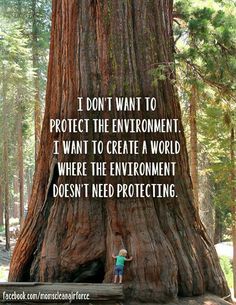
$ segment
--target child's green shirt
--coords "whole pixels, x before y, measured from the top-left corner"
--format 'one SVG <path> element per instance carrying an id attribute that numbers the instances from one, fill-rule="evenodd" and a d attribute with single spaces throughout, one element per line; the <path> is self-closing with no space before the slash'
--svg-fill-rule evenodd
<path id="1" fill-rule="evenodd" d="M 116 256 L 116 266 L 124 266 L 125 262 L 125 260 L 126 260 L 124 256 Z"/>

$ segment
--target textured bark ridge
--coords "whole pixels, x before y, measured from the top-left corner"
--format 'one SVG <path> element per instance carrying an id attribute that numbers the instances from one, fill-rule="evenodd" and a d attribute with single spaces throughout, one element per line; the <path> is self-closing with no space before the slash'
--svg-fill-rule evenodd
<path id="1" fill-rule="evenodd" d="M 126 267 L 125 284 L 127 297 L 148 302 L 157 301 L 167 301 L 179 295 L 184 296 L 200 295 L 207 291 L 223 296 L 228 294 L 228 289 L 218 261 L 216 253 L 194 210 L 192 187 L 182 126 L 180 134 L 157 134 L 154 139 L 180 140 L 182 152 L 177 156 L 151 156 L 155 160 L 162 161 L 175 160 L 178 164 L 176 176 L 171 178 L 149 177 L 134 180 L 137 183 L 176 183 L 178 198 L 171 199 L 100 199 L 74 199 L 52 198 L 52 182 L 86 183 L 86 179 L 79 177 L 73 179 L 58 176 L 57 161 L 68 161 L 69 157 L 60 153 L 57 160 L 53 155 L 53 140 L 84 139 L 88 136 L 94 139 L 101 139 L 103 134 L 49 134 L 49 118 L 96 118 L 99 114 L 109 118 L 110 113 L 93 113 L 77 112 L 77 96 L 156 96 L 159 104 L 158 112 L 150 114 L 150 118 L 158 117 L 181 118 L 180 109 L 173 86 L 174 73 L 173 68 L 172 27 L 172 5 L 170 0 L 111 1 L 81 0 L 53 0 L 53 8 L 51 45 L 46 102 L 46 107 L 39 153 L 28 215 L 15 249 L 11 263 L 9 280 L 14 281 L 97 282 L 111 282 L 113 271 L 112 253 L 124 246 L 135 259 Z M 91 156 L 71 156 L 70 161 L 108 160 L 115 157 L 117 161 L 125 160 L 124 156 Z M 166 80 L 159 81 L 158 86 L 153 83 L 152 70 L 161 64 L 165 66 Z M 130 182 L 133 180 L 121 177 L 115 181 L 110 176 L 100 181 L 94 177 L 88 177 L 89 182 Z M 130 117 L 130 114 L 113 112 L 112 116 L 116 118 Z M 116 135 L 116 139 L 123 139 L 125 135 Z M 140 112 L 135 114 L 135 118 L 143 116 Z M 139 135 L 132 135 L 132 139 L 139 139 Z M 126 160 L 132 157 L 126 155 Z M 145 134 L 146 139 L 151 136 Z"/>

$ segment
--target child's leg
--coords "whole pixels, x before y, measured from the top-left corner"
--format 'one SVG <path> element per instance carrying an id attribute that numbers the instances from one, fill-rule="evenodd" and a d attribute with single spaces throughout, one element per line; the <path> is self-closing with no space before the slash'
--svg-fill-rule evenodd
<path id="1" fill-rule="evenodd" d="M 123 276 L 121 275 L 119 275 L 119 282 L 121 285 L 123 278 Z"/>
<path id="2" fill-rule="evenodd" d="M 114 278 L 114 283 L 118 282 L 117 281 L 117 275 L 115 275 Z"/>

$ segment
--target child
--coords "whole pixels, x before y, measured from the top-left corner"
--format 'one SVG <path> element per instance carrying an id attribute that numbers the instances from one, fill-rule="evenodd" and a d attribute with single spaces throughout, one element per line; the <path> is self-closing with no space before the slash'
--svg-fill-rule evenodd
<path id="1" fill-rule="evenodd" d="M 125 249 L 121 249 L 118 256 L 115 256 L 113 253 L 112 256 L 115 260 L 116 258 L 115 270 L 114 283 L 118 282 L 117 281 L 118 275 L 119 277 L 119 282 L 121 285 L 122 281 L 124 272 L 124 267 L 125 261 L 132 261 L 133 257 L 131 256 L 130 258 L 126 258 L 127 254 L 127 251 Z"/>

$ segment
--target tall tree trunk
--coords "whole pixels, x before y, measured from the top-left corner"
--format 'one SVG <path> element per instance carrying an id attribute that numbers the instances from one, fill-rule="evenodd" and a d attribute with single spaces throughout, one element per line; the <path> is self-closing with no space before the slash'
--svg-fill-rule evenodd
<path id="1" fill-rule="evenodd" d="M 3 137 L 3 169 L 4 191 L 4 204 L 5 224 L 6 250 L 9 251 L 10 249 L 10 244 L 9 223 L 9 184 L 8 163 L 8 116 L 7 95 L 7 82 L 5 70 L 5 68 L 3 65 L 3 81 L 2 85 L 3 97 L 3 124 L 4 128 Z"/>
<path id="2" fill-rule="evenodd" d="M 195 84 L 193 84 L 191 89 L 190 106 L 189 114 L 190 126 L 190 167 L 191 177 L 193 185 L 193 190 L 195 206 L 198 211 L 199 209 L 199 196 L 198 165 L 198 156 L 197 135 L 197 124 L 196 120 L 197 112 L 197 89 Z"/>
<path id="3" fill-rule="evenodd" d="M 171 78 L 174 74 L 172 69 L 173 57 L 172 28 L 172 2 L 164 0 L 148 1 L 121 1 L 53 0 L 52 25 L 51 44 L 45 114 L 39 151 L 28 215 L 14 251 L 10 269 L 9 281 L 20 281 L 111 282 L 113 274 L 112 252 L 124 247 L 134 256 L 134 260 L 127 269 L 125 282 L 126 296 L 147 302 L 158 301 L 166 301 L 179 295 L 186 296 L 203 294 L 206 290 L 219 295 L 225 295 L 229 293 L 214 247 L 198 219 L 194 205 L 186 148 L 182 125 L 180 123 L 180 133 L 172 134 L 152 134 L 154 139 L 178 140 L 181 144 L 181 153 L 177 155 L 147 156 L 147 160 L 177 161 L 176 177 L 142 177 L 134 183 L 175 183 L 178 197 L 157 199 L 152 198 L 138 199 L 100 199 L 52 198 L 52 183 L 104 183 L 104 180 L 97 177 L 58 177 L 57 161 L 68 161 L 67 157 L 60 153 L 57 159 L 53 154 L 53 140 L 78 139 L 74 134 L 49 133 L 49 118 L 97 118 L 97 112 L 83 113 L 77 111 L 77 96 L 155 96 L 158 100 L 158 112 L 149 113 L 150 118 L 181 118 L 179 105 Z M 165 63 L 168 76 L 166 80 L 160 81 L 158 87 L 154 86 L 151 71 L 159 63 Z M 93 161 L 107 161 L 112 157 L 119 161 L 131 160 L 131 155 L 105 156 L 87 156 Z M 117 139 L 139 139 L 141 134 L 117 134 Z M 104 117 L 116 118 L 129 115 L 119 113 L 115 111 L 103 113 Z M 106 176 L 105 182 L 124 183 L 127 179 Z M 96 133 L 88 136 L 95 140 L 101 139 L 102 134 Z M 85 156 L 77 155 L 69 160 L 83 161 Z M 133 117 L 142 118 L 144 113 L 136 112 Z M 80 140 L 86 139 L 86 133 L 79 134 Z M 150 139 L 150 134 L 144 134 L 144 139 Z"/>
<path id="4" fill-rule="evenodd" d="M 223 235 L 222 216 L 220 209 L 217 207 L 216 206 L 215 223 L 215 227 L 214 240 L 214 244 L 215 244 L 219 243 L 223 241 Z"/>
<path id="5" fill-rule="evenodd" d="M 3 158 L 4 166 L 3 165 L 4 178 L 4 202 L 5 220 L 5 229 L 6 245 L 5 247 L 8 252 L 10 249 L 10 242 L 9 223 L 9 185 L 8 166 L 8 142 L 6 138 L 6 136 L 4 136 Z"/>
<path id="6" fill-rule="evenodd" d="M 19 212 L 20 212 L 19 196 L 19 192 L 18 177 L 18 172 L 17 175 L 14 176 L 13 184 L 14 186 L 14 194 L 13 211 L 13 217 L 15 218 L 19 218 L 20 214 Z"/>
<path id="7" fill-rule="evenodd" d="M 18 168 L 19 176 L 18 174 L 19 180 L 19 186 L 20 204 L 20 225 L 21 229 L 23 227 L 24 219 L 24 173 L 23 154 L 23 141 L 22 122 L 23 118 L 21 105 L 21 101 L 19 99 L 18 112 L 18 122 L 17 126 L 18 134 L 18 147 L 17 145 L 18 153 Z"/>
<path id="8" fill-rule="evenodd" d="M 202 153 L 201 151 L 201 147 L 200 146 L 199 153 L 200 157 L 200 161 L 199 163 L 198 161 L 200 174 L 199 175 L 199 209 L 199 216 L 205 227 L 207 232 L 209 235 L 212 241 L 214 241 L 215 235 L 215 209 L 212 196 L 212 186 L 210 180 L 209 174 L 205 171 L 203 170 L 209 167 L 209 159 L 206 153 Z"/>
<path id="9" fill-rule="evenodd" d="M 236 297 L 236 190 L 235 183 L 236 175 L 235 156 L 235 131 L 233 126 L 231 127 L 230 146 L 231 166 L 231 195 L 232 209 L 231 207 L 232 215 L 232 230 L 233 250 L 233 270 L 234 290 L 234 297 Z"/>
<path id="10" fill-rule="evenodd" d="M 3 213 L 4 215 L 3 200 L 3 188 L 2 190 L 3 180 L 1 175 L 0 178 L 0 226 L 4 225 L 3 224 L 3 220 L 4 216 Z"/>
<path id="11" fill-rule="evenodd" d="M 30 169 L 28 169 L 27 172 L 27 202 L 29 202 L 31 194 L 32 188 L 32 175 Z"/>
<path id="12" fill-rule="evenodd" d="M 33 67 L 35 72 L 34 81 L 34 87 L 35 91 L 34 98 L 34 111 L 35 133 L 35 161 L 37 158 L 38 151 L 39 147 L 41 130 L 41 115 L 40 94 L 40 83 L 39 64 L 38 45 L 38 41 L 39 37 L 38 32 L 37 15 L 36 0 L 32 0 L 32 45 L 33 63 Z"/>

